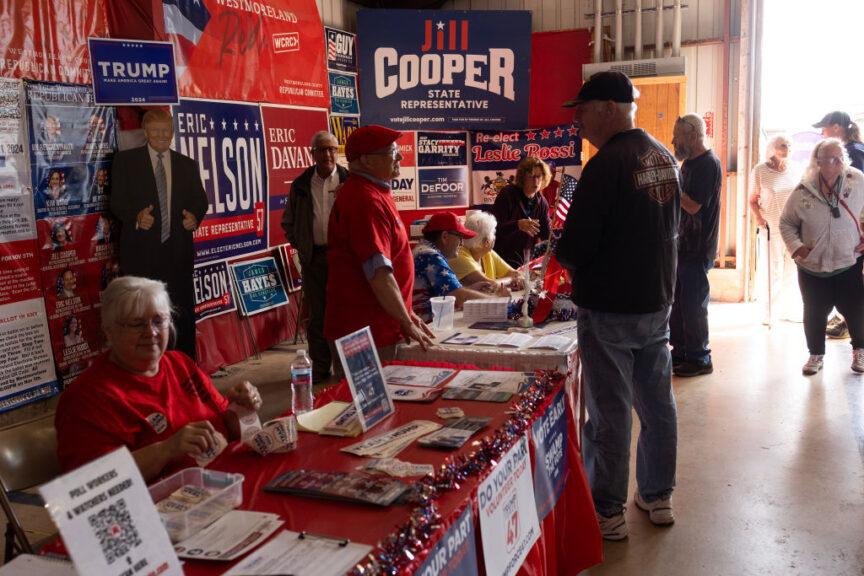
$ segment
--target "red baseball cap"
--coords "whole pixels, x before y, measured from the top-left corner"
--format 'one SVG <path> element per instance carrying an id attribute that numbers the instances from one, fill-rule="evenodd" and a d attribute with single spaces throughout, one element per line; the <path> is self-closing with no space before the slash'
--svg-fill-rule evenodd
<path id="1" fill-rule="evenodd" d="M 427 222 L 426 226 L 422 230 L 423 233 L 439 231 L 452 231 L 459 232 L 465 238 L 471 238 L 476 237 L 477 233 L 465 228 L 457 216 L 453 213 L 448 211 L 434 214 Z"/>
<path id="2" fill-rule="evenodd" d="M 379 150 L 389 145 L 397 140 L 404 133 L 377 125 L 367 125 L 354 130 L 348 138 L 345 145 L 345 153 L 346 157 L 349 162 L 356 160 L 361 155 Z"/>

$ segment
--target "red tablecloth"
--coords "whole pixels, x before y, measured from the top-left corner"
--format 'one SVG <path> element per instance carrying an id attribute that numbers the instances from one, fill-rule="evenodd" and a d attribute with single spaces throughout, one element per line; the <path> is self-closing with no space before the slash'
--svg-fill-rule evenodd
<path id="1" fill-rule="evenodd" d="M 300 468 L 339 471 L 354 471 L 363 459 L 338 451 L 342 447 L 358 442 L 360 438 L 335 438 L 300 432 L 298 449 L 290 453 L 262 457 L 244 447 L 235 445 L 215 461 L 209 468 L 244 474 L 242 509 L 278 513 L 286 522 L 286 528 L 338 536 L 374 546 L 409 517 L 410 505 L 381 508 L 264 492 L 263 488 L 271 479 L 286 471 Z M 575 420 L 568 408 L 568 442 L 570 470 L 564 489 L 555 507 L 541 524 L 542 533 L 519 572 L 520 576 L 548 575 L 553 576 L 574 575 L 602 560 L 601 538 L 573 424 Z M 442 406 L 461 406 L 467 415 L 492 417 L 488 431 L 497 430 L 507 418 L 505 411 L 511 403 L 459 402 L 440 399 L 430 404 L 398 402 L 396 413 L 370 431 L 367 435 L 378 435 L 413 420 L 422 419 L 436 421 L 435 410 Z M 474 505 L 479 571 L 483 573 L 482 549 L 476 503 L 476 489 L 482 478 L 470 477 L 456 490 L 444 494 L 440 501 L 440 512 L 444 521 L 439 536 L 455 521 L 467 505 Z M 400 460 L 438 465 L 452 453 L 421 448 L 415 443 L 398 455 Z M 195 560 L 185 562 L 185 573 L 190 576 L 222 574 L 231 564 Z M 316 407 L 334 398 L 346 399 L 351 396 L 345 381 L 316 397 Z M 461 449 L 467 454 L 471 451 L 470 442 Z M 424 558 L 417 558 L 415 568 L 419 566 Z"/>

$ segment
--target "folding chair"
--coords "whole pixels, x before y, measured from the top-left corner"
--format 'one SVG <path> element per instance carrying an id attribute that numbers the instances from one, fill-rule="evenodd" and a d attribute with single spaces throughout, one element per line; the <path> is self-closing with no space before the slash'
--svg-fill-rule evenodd
<path id="1" fill-rule="evenodd" d="M 53 413 L 0 430 L 0 494 L 0 505 L 7 519 L 5 550 L 5 562 L 9 562 L 16 555 L 22 553 L 34 553 L 47 538 L 42 538 L 32 545 L 22 524 L 12 505 L 20 504 L 43 507 L 44 502 L 38 493 L 24 491 L 45 483 L 60 475 L 61 471 L 56 454 L 57 444 Z"/>

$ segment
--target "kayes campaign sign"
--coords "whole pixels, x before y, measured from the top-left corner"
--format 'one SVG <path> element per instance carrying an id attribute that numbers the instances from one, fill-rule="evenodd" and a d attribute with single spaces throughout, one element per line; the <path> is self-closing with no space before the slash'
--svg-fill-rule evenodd
<path id="1" fill-rule="evenodd" d="M 361 96 L 364 124 L 380 124 L 403 130 L 470 129 L 474 130 L 517 129 L 528 127 L 531 38 L 531 14 L 527 11 L 467 11 L 359 10 L 357 20 L 357 29 L 363 48 L 359 55 Z"/>
<path id="2" fill-rule="evenodd" d="M 208 210 L 201 224 L 194 234 L 196 264 L 262 251 L 267 248 L 267 223 L 266 212 L 267 170 L 261 113 L 258 106 L 248 104 L 182 99 L 180 105 L 173 107 L 175 127 L 175 150 L 196 160 L 209 202 Z"/>

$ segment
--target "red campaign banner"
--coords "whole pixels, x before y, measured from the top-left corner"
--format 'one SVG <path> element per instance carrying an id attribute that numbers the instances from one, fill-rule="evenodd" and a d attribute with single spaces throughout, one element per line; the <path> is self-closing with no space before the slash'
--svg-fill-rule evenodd
<path id="1" fill-rule="evenodd" d="M 204 238 L 210 240 L 230 237 L 238 234 L 255 233 L 258 237 L 264 234 L 258 225 L 256 213 L 251 214 L 244 214 L 223 218 L 212 219 L 203 221 L 195 233 L 197 238 Z"/>
<path id="2" fill-rule="evenodd" d="M 274 247 L 287 243 L 280 223 L 286 206 L 293 181 L 315 162 L 310 151 L 312 136 L 317 132 L 328 129 L 328 115 L 325 109 L 301 109 L 262 105 L 261 110 L 264 129 L 269 189 L 269 246 Z"/>
<path id="3" fill-rule="evenodd" d="M 87 37 L 108 37 L 104 5 L 101 0 L 18 0 L 14 2 L 0 2 L 0 20 L 3 24 L 3 33 L 0 37 L 0 76 L 14 78 L 25 78 L 48 81 L 87 84 L 91 81 L 87 43 Z"/>
<path id="4" fill-rule="evenodd" d="M 202 0 L 194 2 L 162 2 L 162 13 L 154 12 L 154 20 L 163 19 L 165 39 L 174 43 L 178 85 L 182 96 L 210 99 L 276 103 L 311 107 L 330 108 L 324 32 L 315 0 L 270 0 L 266 3 L 256 0 Z"/>
<path id="5" fill-rule="evenodd" d="M 573 115 L 573 110 L 560 105 L 575 96 L 582 84 L 581 77 L 582 64 L 589 63 L 591 56 L 589 47 L 590 33 L 587 29 L 536 33 L 532 34 L 531 55 L 531 70 L 529 114 L 529 128 L 538 128 L 571 123 Z"/>

